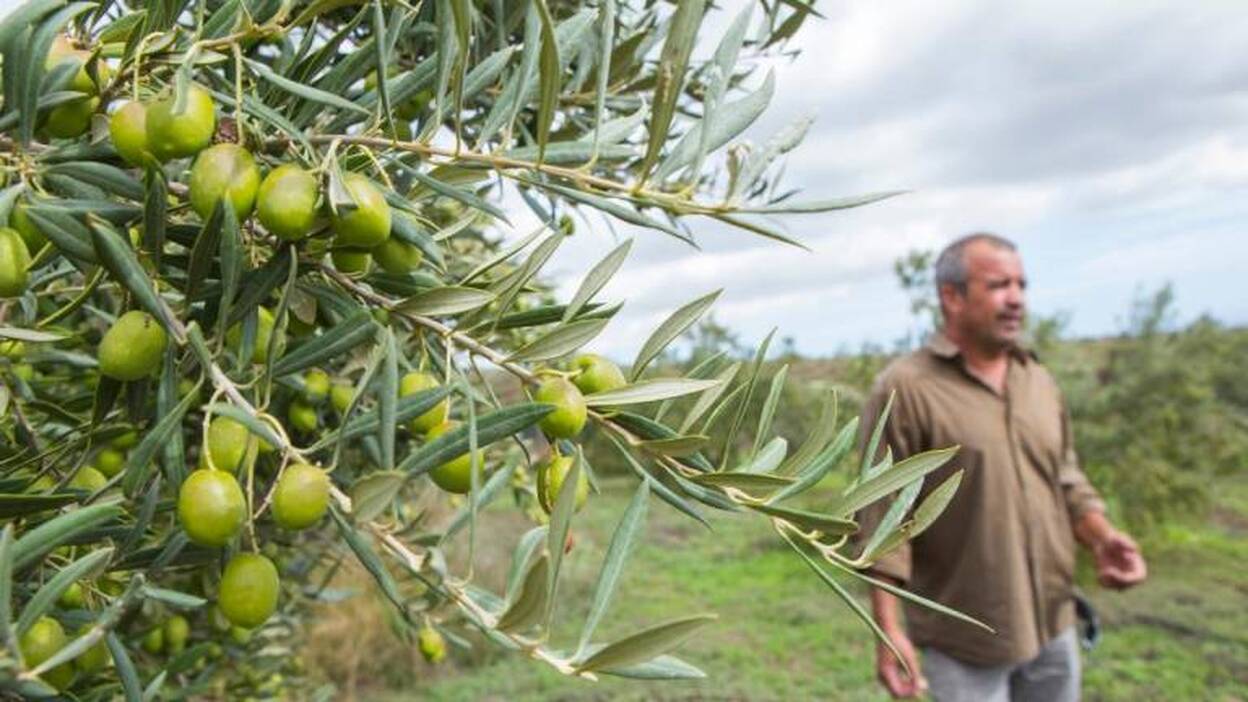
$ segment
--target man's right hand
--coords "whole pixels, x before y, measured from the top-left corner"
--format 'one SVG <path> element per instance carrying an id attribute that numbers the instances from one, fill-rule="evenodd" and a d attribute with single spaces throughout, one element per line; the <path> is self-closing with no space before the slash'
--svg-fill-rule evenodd
<path id="1" fill-rule="evenodd" d="M 928 688 L 927 682 L 922 674 L 918 656 L 908 636 L 900 629 L 885 632 L 905 661 L 912 674 L 907 674 L 906 669 L 889 648 L 882 643 L 877 642 L 877 677 L 894 699 L 918 698 L 924 695 Z"/>

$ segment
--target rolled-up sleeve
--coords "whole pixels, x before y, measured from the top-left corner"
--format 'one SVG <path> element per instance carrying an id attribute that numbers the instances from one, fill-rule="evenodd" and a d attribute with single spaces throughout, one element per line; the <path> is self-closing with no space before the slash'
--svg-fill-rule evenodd
<path id="1" fill-rule="evenodd" d="M 1090 511 L 1105 512 L 1105 504 L 1098 491 L 1094 488 L 1081 467 L 1074 444 L 1070 415 L 1063 399 L 1062 424 L 1063 445 L 1062 460 L 1057 474 L 1072 525 L 1077 524 L 1084 514 Z"/>
<path id="2" fill-rule="evenodd" d="M 876 423 L 888 402 L 891 393 L 894 398 L 874 461 L 878 463 L 890 450 L 894 461 L 898 462 L 921 450 L 919 435 L 914 420 L 912 403 L 908 395 L 886 372 L 875 383 L 863 409 L 859 442 L 859 453 L 865 452 Z M 880 557 L 868 568 L 868 572 L 906 583 L 910 580 L 912 569 L 911 544 L 907 541 Z M 859 549 L 864 548 L 888 511 L 892 501 L 886 497 L 858 511 L 857 516 L 860 528 L 855 540 Z"/>

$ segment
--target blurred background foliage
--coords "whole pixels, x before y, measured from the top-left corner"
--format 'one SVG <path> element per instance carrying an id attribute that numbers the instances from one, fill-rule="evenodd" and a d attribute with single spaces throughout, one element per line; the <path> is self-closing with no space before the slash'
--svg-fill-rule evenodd
<path id="1" fill-rule="evenodd" d="M 1138 535 L 1150 562 L 1150 583 L 1126 594 L 1102 592 L 1084 561 L 1078 579 L 1100 610 L 1106 634 L 1100 646 L 1085 655 L 1085 700 L 1242 699 L 1248 692 L 1248 618 L 1241 605 L 1247 582 L 1240 566 L 1248 552 L 1248 379 L 1240 368 L 1248 353 L 1248 332 L 1204 316 L 1185 324 L 1176 323 L 1176 291 L 1167 286 L 1139 293 L 1124 311 L 1121 332 L 1109 338 L 1083 339 L 1067 335 L 1067 313 L 1031 317 L 1030 344 L 1058 379 L 1071 410 L 1082 464 L 1108 501 L 1114 519 Z M 622 606 L 620 620 L 682 610 L 696 603 L 731 615 L 690 646 L 690 654 L 705 664 L 709 679 L 658 687 L 628 680 L 581 686 L 478 645 L 447 667 L 435 668 L 414 660 L 383 627 L 354 627 L 341 606 L 322 618 L 310 636 L 310 665 L 363 699 L 400 700 L 417 688 L 425 699 L 467 700 L 887 699 L 867 665 L 875 645 L 850 614 L 819 603 L 817 587 L 764 531 L 740 520 L 713 517 L 708 531 L 666 509 L 655 510 L 625 588 L 647 594 Z M 875 375 L 897 354 L 916 347 L 935 322 L 930 293 L 930 252 L 912 252 L 897 260 L 897 281 L 913 300 L 914 327 L 888 347 L 873 345 L 829 358 L 806 358 L 781 337 L 765 362 L 748 417 L 760 414 L 773 378 L 783 370 L 786 375 L 772 430 L 792 443 L 807 435 L 817 421 L 821 394 L 834 388 L 840 397 L 842 418 L 856 413 Z M 686 373 L 709 360 L 749 363 L 756 349 L 724 323 L 709 315 L 662 358 L 663 373 Z M 568 601 L 588 601 L 596 555 L 610 535 L 610 521 L 591 517 L 576 528 L 577 549 L 569 554 Z M 600 436 L 585 440 L 586 453 L 600 481 L 605 515 L 627 502 L 630 471 Z M 852 465 L 842 465 L 804 499 L 815 510 L 833 500 L 852 474 Z M 507 556 L 500 550 L 479 560 L 501 580 Z M 341 634 L 359 641 L 358 655 L 342 656 Z M 517 518 L 501 509 L 485 516 L 494 524 Z M 380 602 L 368 616 L 385 617 Z M 670 408 L 677 418 L 687 407 Z"/>

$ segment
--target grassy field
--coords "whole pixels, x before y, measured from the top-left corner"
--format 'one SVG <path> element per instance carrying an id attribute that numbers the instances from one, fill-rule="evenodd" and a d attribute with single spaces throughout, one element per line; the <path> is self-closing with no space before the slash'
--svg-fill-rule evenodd
<path id="1" fill-rule="evenodd" d="M 322 624 L 312 659 L 332 663 L 330 673 L 344 695 L 383 702 L 413 699 L 444 700 L 783 700 L 800 699 L 855 700 L 886 699 L 873 680 L 873 646 L 868 632 L 758 518 L 719 516 L 707 530 L 655 500 L 651 505 L 645 533 L 599 634 L 610 640 L 650 623 L 693 612 L 716 612 L 721 618 L 678 654 L 707 671 L 702 681 L 651 683 L 607 678 L 598 683 L 568 679 L 532 661 L 483 645 L 451 654 L 454 661 L 430 667 L 385 632 L 383 609 L 360 597 L 337 605 Z M 1212 518 L 1205 524 L 1171 527 L 1145 545 L 1152 569 L 1147 586 L 1120 595 L 1088 588 L 1101 611 L 1106 630 L 1102 644 L 1086 657 L 1085 700 L 1248 700 L 1248 570 L 1248 483 L 1223 486 Z M 602 554 L 629 496 L 630 482 L 619 482 L 594 499 L 575 524 L 577 544 L 569 559 L 558 643 L 576 639 Z M 480 578 L 500 590 L 508 544 L 482 544 Z M 485 517 L 502 528 L 514 520 L 517 535 L 524 524 L 507 509 L 492 509 Z M 344 673 L 340 656 L 349 652 L 359 661 Z M 370 628 L 382 628 L 353 643 L 342 639 Z"/>

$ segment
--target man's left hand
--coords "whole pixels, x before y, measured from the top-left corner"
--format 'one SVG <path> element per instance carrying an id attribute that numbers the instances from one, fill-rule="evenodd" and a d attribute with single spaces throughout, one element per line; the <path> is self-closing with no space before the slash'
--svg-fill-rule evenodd
<path id="1" fill-rule="evenodd" d="M 1092 550 L 1095 560 L 1099 582 L 1104 587 L 1121 590 L 1131 587 L 1143 581 L 1147 575 L 1147 566 L 1138 546 L 1130 536 L 1117 530 L 1112 530 L 1097 541 Z"/>

